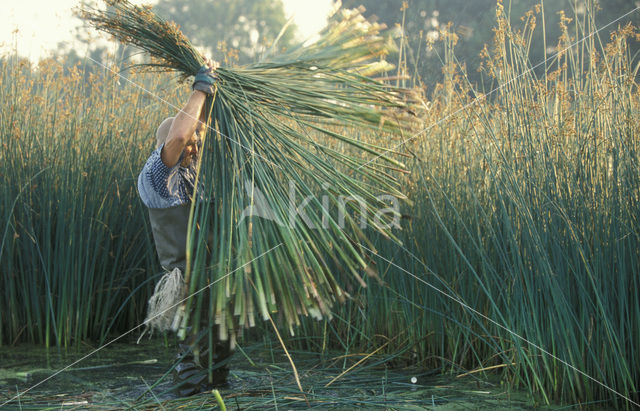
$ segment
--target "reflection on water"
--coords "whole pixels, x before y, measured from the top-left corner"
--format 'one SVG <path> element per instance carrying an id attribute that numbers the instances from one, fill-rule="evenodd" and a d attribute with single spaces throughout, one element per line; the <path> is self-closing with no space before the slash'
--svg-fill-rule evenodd
<path id="1" fill-rule="evenodd" d="M 271 351 L 260 345 L 250 345 L 238 350 L 233 358 L 229 384 L 220 391 L 229 409 L 265 408 L 306 409 L 310 407 L 340 409 L 365 409 L 378 408 L 407 409 L 531 409 L 533 404 L 526 394 L 510 392 L 501 387 L 499 382 L 491 382 L 472 376 L 461 378 L 437 376 L 434 372 L 414 369 L 392 370 L 369 360 L 340 376 L 346 370 L 363 357 L 355 355 L 347 359 L 304 352 L 291 352 L 305 396 L 299 392 L 289 361 L 281 352 Z M 36 384 L 40 384 L 6 405 L 6 409 L 85 409 L 162 408 L 159 404 L 168 409 L 179 406 L 189 409 L 213 408 L 217 405 L 213 396 L 204 394 L 191 399 L 177 399 L 170 391 L 170 377 L 158 382 L 171 366 L 175 354 L 172 349 L 166 347 L 161 339 L 143 341 L 140 345 L 120 343 L 107 346 L 59 374 L 54 374 L 92 351 L 92 347 L 58 352 L 55 348 L 47 350 L 39 346 L 0 347 L 0 405 Z M 336 376 L 340 377 L 326 387 Z"/>

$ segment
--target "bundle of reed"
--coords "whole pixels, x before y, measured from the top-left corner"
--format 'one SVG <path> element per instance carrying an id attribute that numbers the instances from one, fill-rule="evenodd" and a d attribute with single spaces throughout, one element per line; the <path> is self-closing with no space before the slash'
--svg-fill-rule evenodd
<path id="1" fill-rule="evenodd" d="M 367 21 L 358 10 L 342 10 L 333 16 L 317 41 L 277 54 L 272 53 L 256 63 L 236 68 L 219 68 L 216 94 L 206 105 L 209 125 L 198 167 L 198 179 L 203 201 L 193 201 L 185 278 L 187 296 L 208 287 L 210 292 L 196 294 L 184 302 L 182 330 L 189 326 L 197 330 L 205 319 L 211 327 L 218 324 L 221 339 L 234 338 L 238 330 L 254 325 L 256 315 L 268 321 L 275 312 L 279 323 L 287 326 L 292 334 L 302 315 L 330 319 L 332 304 L 345 299 L 344 283 L 351 280 L 366 286 L 361 273 L 375 275 L 359 244 L 374 249 L 365 234 L 368 229 L 398 241 L 393 232 L 399 218 L 397 207 L 389 207 L 389 201 L 407 200 L 394 173 L 405 171 L 397 152 L 361 140 L 359 136 L 372 133 L 385 134 L 391 143 L 412 129 L 420 101 L 417 93 L 370 78 L 394 68 L 383 57 L 394 50 L 393 33 L 383 26 Z M 194 75 L 205 61 L 176 25 L 155 14 L 150 7 L 132 5 L 126 1 L 108 0 L 106 10 L 84 8 L 80 15 L 98 30 L 112 34 L 119 41 L 144 49 L 154 59 L 139 66 L 153 70 L 174 70 L 185 78 Z"/>

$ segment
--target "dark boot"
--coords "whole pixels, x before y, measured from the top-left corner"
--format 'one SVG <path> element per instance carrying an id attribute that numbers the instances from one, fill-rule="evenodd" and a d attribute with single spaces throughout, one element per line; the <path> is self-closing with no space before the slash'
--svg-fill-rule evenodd
<path id="1" fill-rule="evenodd" d="M 222 386 L 226 384 L 229 371 L 228 361 L 234 352 L 230 349 L 230 341 L 219 341 L 215 343 L 214 348 L 212 369 L 212 381 L 209 381 L 207 369 L 209 363 L 207 330 L 203 330 L 196 336 L 192 336 L 188 340 L 191 344 L 179 344 L 179 352 L 177 356 L 178 363 L 173 371 L 173 382 L 176 393 L 181 397 L 193 395 L 202 392 L 209 391 L 215 387 Z"/>
<path id="2" fill-rule="evenodd" d="M 196 365 L 192 354 L 188 354 L 183 357 L 184 353 L 179 353 L 177 357 L 179 362 L 173 370 L 173 383 L 176 394 L 181 397 L 190 396 L 202 392 L 207 391 L 208 385 L 206 370 Z"/>
<path id="3" fill-rule="evenodd" d="M 214 350 L 212 357 L 211 372 L 212 370 L 212 381 L 208 382 L 215 387 L 226 385 L 229 372 L 229 360 L 233 353 L 230 347 L 230 341 L 216 341 L 213 348 Z M 209 362 L 209 353 L 207 344 L 200 344 L 201 349 L 199 355 L 200 364 L 204 370 L 208 370 Z"/>

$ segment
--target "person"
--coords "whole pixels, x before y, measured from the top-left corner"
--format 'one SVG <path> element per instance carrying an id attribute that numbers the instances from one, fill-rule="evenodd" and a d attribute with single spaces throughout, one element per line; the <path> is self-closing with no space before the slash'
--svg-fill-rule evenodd
<path id="1" fill-rule="evenodd" d="M 161 122 L 156 132 L 156 148 L 149 157 L 138 177 L 138 190 L 141 200 L 148 209 L 155 246 L 162 267 L 167 272 L 158 285 L 165 284 L 165 279 L 171 277 L 171 273 L 184 273 L 186 266 L 186 244 L 189 213 L 193 196 L 199 191 L 194 189 L 201 136 L 205 131 L 205 114 L 203 110 L 207 97 L 213 95 L 217 78 L 215 72 L 219 64 L 209 59 L 205 59 L 205 63 L 196 76 L 192 87 L 193 91 L 183 109 L 174 117 L 170 117 Z M 228 372 L 227 362 L 232 353 L 230 343 L 221 341 L 214 342 L 214 356 L 213 382 L 208 379 L 209 373 L 205 367 L 208 363 L 208 338 L 202 338 L 207 328 L 201 327 L 200 335 L 190 335 L 179 344 L 178 363 L 174 368 L 173 375 L 176 392 L 181 396 L 189 396 L 225 383 Z M 171 328 L 167 325 L 156 327 L 165 330 Z M 150 306 L 157 294 L 158 286 L 150 302 Z M 215 329 L 212 335 L 219 335 Z"/>

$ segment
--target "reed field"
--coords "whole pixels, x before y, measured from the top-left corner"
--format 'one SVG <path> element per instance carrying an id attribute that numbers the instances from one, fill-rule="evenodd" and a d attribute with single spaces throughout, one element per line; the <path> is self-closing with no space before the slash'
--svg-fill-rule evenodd
<path id="1" fill-rule="evenodd" d="M 392 230 L 400 244 L 371 229 L 364 230 L 379 279 L 362 275 L 366 285 L 347 282 L 348 301 L 333 307 L 333 320 L 305 318 L 291 336 L 286 327 L 281 334 L 288 348 L 319 353 L 342 352 L 344 370 L 384 357 L 386 367 L 417 367 L 460 378 L 498 378 L 505 387 L 527 389 L 532 405 L 559 404 L 630 409 L 640 401 L 640 99 L 637 83 L 639 60 L 629 52 L 629 43 L 640 40 L 640 32 L 632 26 L 620 26 L 612 35 L 586 36 L 596 30 L 592 14 L 562 19 L 563 38 L 546 41 L 560 52 L 534 71 L 527 55 L 536 25 L 534 12 L 524 17 L 519 27 L 511 27 L 499 6 L 493 43 L 485 47 L 482 67 L 465 67 L 455 59 L 456 33 L 442 31 L 444 82 L 423 92 L 425 113 L 415 134 L 392 139 L 372 129 L 349 137 L 400 152 L 409 173 L 397 173 L 408 201 L 401 201 L 401 229 Z M 136 177 L 154 146 L 155 127 L 177 110 L 104 69 L 88 71 L 91 61 L 66 72 L 59 61 L 45 59 L 35 66 L 10 54 L 0 61 L 0 345 L 7 347 L 26 342 L 71 349 L 89 341 L 99 345 L 143 322 L 147 302 L 160 273 L 146 210 L 136 194 Z M 126 73 L 127 77 L 173 105 L 181 106 L 189 87 L 167 74 Z M 274 337 L 270 322 L 259 323 L 244 335 L 246 341 L 263 341 Z M 481 86 L 467 82 L 465 71 L 482 69 L 488 82 Z M 337 144 L 332 148 L 354 158 L 360 154 L 354 147 Z"/>

